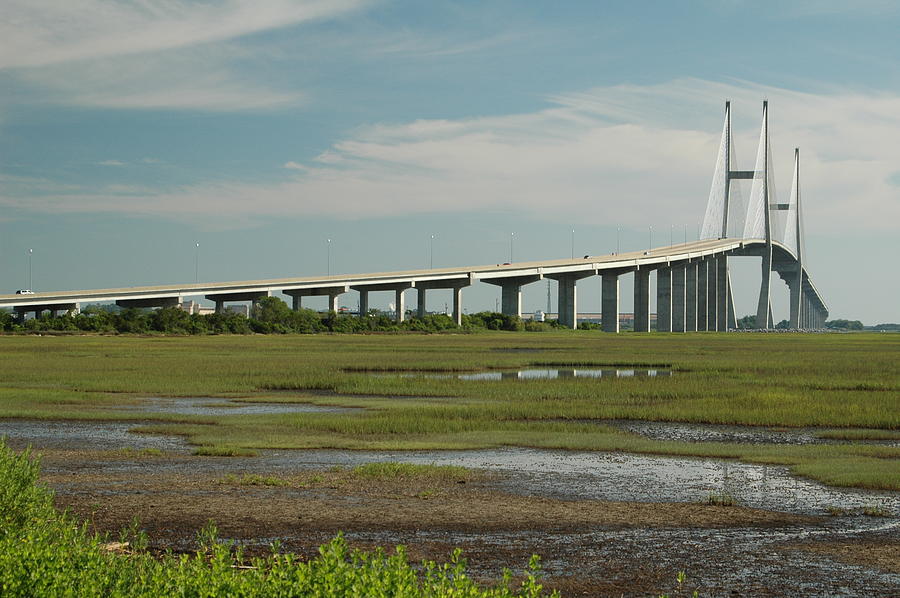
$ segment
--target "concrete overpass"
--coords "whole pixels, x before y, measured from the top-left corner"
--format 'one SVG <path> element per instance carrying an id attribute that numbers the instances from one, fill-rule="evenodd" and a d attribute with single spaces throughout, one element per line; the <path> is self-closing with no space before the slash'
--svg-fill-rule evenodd
<path id="1" fill-rule="evenodd" d="M 605 331 L 618 332 L 619 296 L 619 276 L 634 272 L 635 331 L 649 331 L 650 273 L 656 272 L 658 329 L 665 331 L 725 330 L 736 327 L 727 261 L 729 256 L 762 255 L 766 247 L 765 240 L 718 239 L 697 241 L 643 251 L 570 259 L 450 268 L 311 277 L 69 291 L 0 296 L 0 307 L 12 308 L 19 313 L 66 312 L 86 303 L 113 302 L 122 307 L 162 307 L 179 305 L 185 298 L 201 296 L 216 303 L 217 311 L 223 311 L 226 302 L 253 301 L 280 292 L 293 298 L 293 309 L 302 308 L 302 298 L 309 296 L 328 296 L 330 309 L 336 309 L 340 295 L 350 292 L 358 293 L 361 314 L 367 313 L 369 292 L 393 292 L 399 321 L 404 318 L 407 291 L 416 290 L 418 315 L 426 314 L 428 290 L 449 288 L 453 293 L 453 319 L 461 323 L 464 289 L 477 282 L 500 286 L 502 313 L 521 316 L 521 289 L 525 285 L 545 279 L 558 280 L 559 319 L 562 324 L 573 328 L 578 321 L 577 282 L 588 277 L 602 276 L 602 320 Z M 797 278 L 797 261 L 789 249 L 775 241 L 773 267 L 803 299 L 806 317 L 792 312 L 791 321 L 802 321 L 802 328 L 822 326 L 828 308 L 805 271 L 802 287 L 796 290 L 792 286 Z"/>
<path id="2" fill-rule="evenodd" d="M 52 292 L 0 296 L 0 307 L 12 308 L 23 318 L 25 313 L 67 312 L 89 302 L 114 302 L 121 307 L 162 307 L 179 305 L 184 298 L 202 296 L 215 303 L 217 312 L 223 311 L 227 302 L 254 301 L 279 291 L 291 297 L 294 310 L 301 308 L 304 296 L 328 296 L 330 309 L 336 310 L 342 293 L 358 292 L 361 317 L 368 312 L 370 292 L 393 292 L 398 320 L 405 318 L 407 291 L 416 290 L 418 315 L 425 316 L 428 290 L 451 289 L 454 321 L 461 323 L 464 289 L 477 281 L 501 287 L 502 313 L 521 316 L 521 287 L 545 279 L 557 280 L 559 321 L 570 328 L 578 326 L 577 281 L 594 276 L 602 277 L 602 326 L 607 332 L 619 332 L 619 277 L 634 272 L 634 331 L 647 332 L 650 328 L 650 274 L 655 271 L 658 331 L 722 331 L 737 327 L 727 258 L 734 256 L 759 256 L 762 266 L 757 318 L 758 328 L 773 328 L 770 295 L 771 273 L 776 272 L 787 283 L 790 293 L 790 327 L 794 329 L 821 328 L 829 312 L 804 265 L 804 251 L 799 179 L 799 150 L 795 150 L 795 169 L 790 201 L 781 204 L 774 197 L 769 161 L 768 104 L 763 102 L 763 123 L 755 170 L 734 170 L 731 165 L 732 150 L 730 104 L 726 102 L 723 134 L 701 235 L 702 240 L 635 252 L 569 259 L 435 269 L 326 276 Z M 733 181 L 752 180 L 751 196 L 744 216 L 733 204 Z M 776 225 L 779 212 L 788 213 L 782 231 Z M 729 239 L 729 232 L 739 226 L 743 235 Z"/>

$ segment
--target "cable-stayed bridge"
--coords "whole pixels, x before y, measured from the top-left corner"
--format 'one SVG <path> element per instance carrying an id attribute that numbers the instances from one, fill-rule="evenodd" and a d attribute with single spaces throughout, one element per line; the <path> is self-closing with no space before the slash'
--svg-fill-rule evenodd
<path id="1" fill-rule="evenodd" d="M 156 307 L 179 306 L 184 298 L 203 296 L 223 312 L 227 302 L 257 301 L 278 291 L 292 298 L 293 309 L 301 309 L 303 297 L 327 296 L 329 309 L 337 310 L 340 296 L 351 291 L 359 293 L 359 314 L 368 314 L 370 292 L 394 292 L 397 319 L 405 319 L 407 290 L 416 290 L 418 316 L 426 315 L 428 290 L 447 289 L 452 291 L 454 320 L 461 323 L 464 289 L 477 282 L 500 286 L 504 314 L 521 316 L 523 286 L 545 279 L 557 280 L 559 321 L 570 328 L 578 323 L 577 281 L 599 275 L 602 280 L 602 328 L 608 332 L 619 332 L 620 276 L 633 272 L 634 328 L 638 333 L 650 331 L 650 274 L 656 273 L 657 331 L 726 331 L 737 327 L 728 262 L 730 256 L 757 256 L 761 258 L 761 279 L 756 319 L 759 328 L 774 328 L 770 296 L 773 271 L 788 285 L 790 300 L 790 329 L 813 329 L 822 327 L 828 315 L 826 303 L 814 285 L 804 263 L 805 254 L 799 179 L 799 150 L 795 150 L 794 171 L 789 201 L 780 204 L 775 194 L 768 129 L 768 105 L 764 102 L 760 139 L 754 170 L 736 170 L 731 166 L 734 159 L 730 103 L 726 101 L 724 126 L 715 171 L 699 240 L 642 251 L 569 259 L 465 267 L 212 283 L 182 284 L 9 295 L 0 296 L 0 307 L 13 308 L 23 319 L 26 313 L 77 311 L 82 303 L 113 302 L 122 307 Z M 740 184 L 750 182 L 748 201 L 744 202 Z"/>

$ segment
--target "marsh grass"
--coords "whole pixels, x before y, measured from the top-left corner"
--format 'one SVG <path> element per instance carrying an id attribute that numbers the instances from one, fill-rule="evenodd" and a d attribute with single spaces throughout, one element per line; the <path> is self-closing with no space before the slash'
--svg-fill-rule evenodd
<path id="1" fill-rule="evenodd" d="M 736 499 L 730 494 L 726 493 L 709 493 L 703 503 L 704 504 L 712 506 L 736 506 L 738 503 Z"/>
<path id="2" fill-rule="evenodd" d="M 253 449 L 229 446 L 199 446 L 191 453 L 196 456 L 232 457 L 253 457 L 258 455 L 258 452 Z"/>
<path id="3" fill-rule="evenodd" d="M 405 480 L 428 481 L 442 481 L 465 482 L 473 479 L 474 475 L 473 471 L 464 467 L 458 466 L 426 464 L 414 464 L 394 462 L 377 462 L 356 466 L 350 472 L 351 476 L 360 479 L 398 481 Z"/>
<path id="4" fill-rule="evenodd" d="M 864 439 L 895 439 L 900 432 L 900 335 L 728 335 L 722 334 L 638 335 L 569 331 L 539 334 L 495 333 L 433 336 L 377 335 L 62 338 L 0 337 L 0 418 L 152 420 L 159 423 L 138 425 L 137 431 L 184 435 L 203 454 L 229 454 L 254 449 L 329 448 L 381 450 L 460 449 L 518 446 L 560 449 L 620 451 L 725 458 L 787 465 L 795 472 L 831 484 L 900 490 L 900 448 L 852 443 Z M 848 443 L 815 447 L 663 442 L 626 434 L 592 422 L 619 419 L 792 427 L 824 427 Z M 117 406 L 134 403 L 139 396 L 241 397 L 245 401 L 266 400 L 364 408 L 352 413 L 302 413 L 263 415 L 181 416 L 117 411 Z M 670 367 L 679 373 L 672 377 L 647 378 L 474 381 L 405 375 L 413 371 L 445 373 L 550 365 Z"/>

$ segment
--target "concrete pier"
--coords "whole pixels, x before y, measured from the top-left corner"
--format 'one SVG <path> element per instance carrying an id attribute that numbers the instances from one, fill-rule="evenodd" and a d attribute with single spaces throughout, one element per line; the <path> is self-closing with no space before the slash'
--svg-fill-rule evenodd
<path id="1" fill-rule="evenodd" d="M 573 329 L 577 328 L 577 281 L 594 275 L 594 271 L 583 272 L 572 273 L 548 275 L 547 277 L 558 281 L 558 314 L 559 323 Z"/>
<path id="2" fill-rule="evenodd" d="M 284 289 L 282 292 L 292 298 L 292 309 L 297 310 L 302 309 L 302 297 L 323 296 L 328 297 L 327 306 L 328 311 L 333 311 L 337 312 L 339 309 L 339 297 L 350 290 L 349 285 L 339 285 L 334 286 L 298 289 Z"/>
<path id="3" fill-rule="evenodd" d="M 710 258 L 706 260 L 707 264 L 707 299 L 706 303 L 707 315 L 707 331 L 713 331 L 719 330 L 717 312 L 718 314 L 718 273 L 717 262 L 715 258 Z"/>
<path id="4" fill-rule="evenodd" d="M 216 312 L 220 313 L 224 312 L 224 306 L 226 302 L 242 302 L 251 301 L 254 308 L 261 298 L 271 296 L 271 292 L 267 290 L 265 291 L 252 291 L 246 292 L 224 293 L 209 294 L 205 295 L 206 299 L 215 303 L 216 307 Z M 179 296 L 177 303 L 179 306 L 182 300 Z M 118 300 L 116 303 L 119 304 Z"/>
<path id="5" fill-rule="evenodd" d="M 522 276 L 484 280 L 483 282 L 501 287 L 501 310 L 503 314 L 513 316 L 521 317 L 522 313 L 522 296 L 521 289 L 524 285 L 539 281 L 543 279 L 543 275 L 533 275 L 529 276 Z"/>
<path id="6" fill-rule="evenodd" d="M 728 330 L 728 311 L 729 299 L 728 268 L 726 256 L 720 256 L 715 259 L 716 267 L 717 286 L 716 301 L 717 321 L 716 330 L 720 331 L 724 331 Z"/>
<path id="7" fill-rule="evenodd" d="M 689 332 L 693 332 L 697 331 L 697 321 L 698 299 L 697 291 L 698 285 L 698 261 L 692 261 L 685 265 L 685 274 L 686 278 L 685 289 L 685 330 Z"/>
<path id="8" fill-rule="evenodd" d="M 405 282 L 362 285 L 353 285 L 348 288 L 359 292 L 359 312 L 360 316 L 365 316 L 369 310 L 369 298 L 368 293 L 376 291 L 393 291 L 395 294 L 395 318 L 397 322 L 402 322 L 405 318 L 405 291 L 414 286 L 413 282 Z"/>
<path id="9" fill-rule="evenodd" d="M 426 293 L 429 290 L 450 290 L 452 295 L 453 307 L 452 316 L 457 325 L 461 325 L 462 321 L 462 289 L 472 284 L 474 279 L 470 276 L 444 280 L 435 280 L 421 281 L 414 283 L 417 290 L 417 315 L 422 318 L 427 314 Z"/>
<path id="10" fill-rule="evenodd" d="M 620 329 L 619 322 L 619 296 L 620 292 L 619 281 L 619 273 L 603 271 L 601 286 L 602 290 L 601 309 L 601 316 L 602 328 L 604 332 L 618 333 Z"/>
<path id="11" fill-rule="evenodd" d="M 708 330 L 708 320 L 707 316 L 708 306 L 708 293 L 707 289 L 708 281 L 708 260 L 704 259 L 700 259 L 696 263 L 697 282 L 696 283 L 696 303 L 697 307 L 696 316 L 696 330 L 700 331 L 704 331 Z"/>
<path id="12" fill-rule="evenodd" d="M 656 270 L 657 290 L 657 326 L 656 328 L 658 332 L 672 332 L 672 268 L 669 266 L 662 266 Z"/>
<path id="13" fill-rule="evenodd" d="M 680 263 L 671 266 L 671 310 L 672 332 L 685 332 L 686 328 L 686 264 Z"/>
<path id="14" fill-rule="evenodd" d="M 634 272 L 633 300 L 634 318 L 634 332 L 649 332 L 650 328 L 650 274 L 651 270 L 646 268 L 640 268 Z"/>

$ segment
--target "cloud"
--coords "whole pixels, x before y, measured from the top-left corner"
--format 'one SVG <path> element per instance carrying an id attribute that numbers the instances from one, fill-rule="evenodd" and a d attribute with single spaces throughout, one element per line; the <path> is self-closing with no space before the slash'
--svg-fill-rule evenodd
<path id="1" fill-rule="evenodd" d="M 118 160 L 103 160 L 105 161 L 98 162 L 97 165 L 102 166 L 120 167 L 126 165 L 126 163 Z"/>
<path id="2" fill-rule="evenodd" d="M 4 72 L 11 86 L 19 87 L 18 96 L 32 98 L 35 102 L 118 109 L 177 109 L 223 111 L 264 110 L 296 105 L 304 100 L 303 92 L 279 90 L 254 79 L 253 52 L 240 48 L 233 40 L 247 35 L 340 16 L 366 5 L 366 0 L 229 0 L 214 3 L 174 0 L 163 2 L 107 2 L 99 0 L 72 0 L 62 3 L 49 0 L 10 0 L 4 4 L 4 17 L 0 22 L 0 72 Z"/>
<path id="3" fill-rule="evenodd" d="M 737 168 L 753 169 L 762 97 L 770 101 L 770 126 L 778 188 L 786 195 L 790 182 L 793 147 L 801 147 L 802 185 L 808 230 L 829 231 L 895 230 L 900 217 L 896 188 L 889 181 L 900 160 L 900 99 L 897 95 L 850 92 L 805 93 L 742 82 L 720 83 L 688 79 L 650 86 L 620 85 L 555 96 L 547 108 L 532 113 L 451 120 L 426 120 L 369 126 L 338 142 L 310 162 L 288 161 L 283 167 L 295 174 L 268 184 L 227 180 L 198 184 L 173 191 L 123 196 L 104 193 L 21 198 L 5 196 L 2 203 L 41 210 L 121 212 L 158 215 L 176 218 L 273 218 L 322 216 L 364 219 L 398 214 L 503 211 L 540 218 L 635 227 L 685 225 L 691 229 L 702 219 L 718 146 L 724 98 L 732 98 Z"/>
<path id="4" fill-rule="evenodd" d="M 228 0 L 221 2 L 198 2 L 187 0 L 169 0 L 165 2 L 109 2 L 101 0 L 5 0 L 4 5 L 4 19 L 0 20 L 0 68 L 34 67 L 131 54 L 142 54 L 206 44 L 235 38 L 271 29 L 287 27 L 310 21 L 331 18 L 358 9 L 366 4 L 361 0 Z"/>

